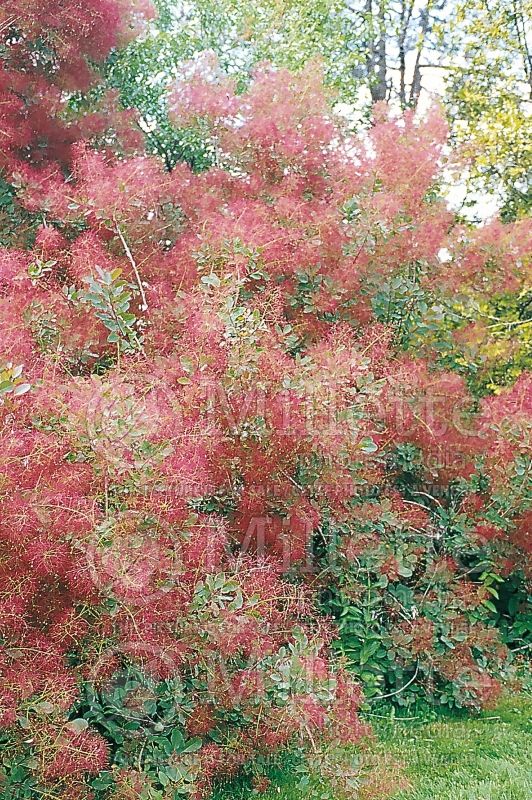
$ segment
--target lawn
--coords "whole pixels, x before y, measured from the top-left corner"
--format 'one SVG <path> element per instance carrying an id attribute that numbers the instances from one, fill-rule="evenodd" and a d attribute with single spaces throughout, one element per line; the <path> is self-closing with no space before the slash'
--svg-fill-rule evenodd
<path id="1" fill-rule="evenodd" d="M 532 796 L 532 697 L 528 695 L 513 695 L 505 698 L 496 709 L 472 718 L 441 718 L 436 721 L 372 719 L 378 739 L 377 747 L 385 761 L 402 764 L 402 775 L 410 786 L 393 794 L 393 800 L 529 800 Z M 295 778 L 286 773 L 277 773 L 268 793 L 262 796 L 264 800 L 302 800 L 309 797 L 308 789 L 299 789 Z M 251 795 L 243 789 L 233 789 L 219 793 L 217 800 L 241 800 Z M 336 800 L 332 794 L 327 800 Z"/>
<path id="2" fill-rule="evenodd" d="M 514 696 L 505 699 L 494 711 L 486 712 L 474 719 L 448 720 L 428 723 L 406 722 L 383 725 L 381 729 L 381 746 L 405 765 L 405 774 L 412 787 L 395 795 L 393 800 L 529 800 L 532 796 L 532 697 Z"/>

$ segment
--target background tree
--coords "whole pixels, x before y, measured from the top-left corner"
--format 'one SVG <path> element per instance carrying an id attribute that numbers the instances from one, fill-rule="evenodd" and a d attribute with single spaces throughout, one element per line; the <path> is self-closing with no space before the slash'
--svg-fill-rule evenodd
<path id="1" fill-rule="evenodd" d="M 201 127 L 171 125 L 168 115 L 168 83 L 190 71 L 187 62 L 206 50 L 216 53 L 221 71 L 235 78 L 237 91 L 244 90 L 257 63 L 263 60 L 298 71 L 315 58 L 321 59 L 331 102 L 340 101 L 354 128 L 367 127 L 374 101 L 388 101 L 398 109 L 419 108 L 420 99 L 427 102 L 429 89 L 437 89 L 447 110 L 451 135 L 460 159 L 460 193 L 464 197 L 462 211 L 470 218 L 501 205 L 505 220 L 525 214 L 527 208 L 526 175 L 529 164 L 527 110 L 529 59 L 525 32 L 529 4 L 524 0 L 487 6 L 478 0 L 414 1 L 343 0 L 246 2 L 199 0 L 187 4 L 176 0 L 158 0 L 159 16 L 145 36 L 112 55 L 107 66 L 107 84 L 120 92 L 125 106 L 141 110 L 140 124 L 152 151 L 161 155 L 168 170 L 182 159 L 200 171 L 216 161 L 216 152 Z M 509 384 L 530 364 L 530 292 L 525 280 L 518 293 L 499 291 L 492 297 L 462 297 L 445 313 L 449 333 L 455 328 L 454 317 L 470 321 L 471 339 L 457 360 L 451 347 L 448 364 L 466 375 L 475 392 L 485 393 Z M 421 292 L 415 281 L 399 290 L 393 308 L 402 316 L 414 309 Z M 405 337 L 414 322 L 402 322 Z"/>
<path id="2" fill-rule="evenodd" d="M 478 191 L 488 191 L 498 198 L 503 218 L 510 219 L 526 215 L 531 208 L 530 171 L 532 166 L 530 113 L 532 97 L 532 63 L 529 34 L 532 29 L 532 3 L 528 0 L 462 0 L 450 21 L 454 41 L 447 74 L 445 98 L 453 122 L 451 129 L 453 139 L 470 159 L 469 184 Z"/>
<path id="3" fill-rule="evenodd" d="M 263 60 L 293 70 L 300 70 L 311 60 L 321 59 L 326 82 L 338 91 L 341 99 L 355 107 L 359 117 L 367 118 L 373 102 L 395 100 L 402 109 L 417 106 L 429 69 L 442 58 L 441 50 L 444 15 L 450 3 L 445 0 L 402 0 L 398 3 L 374 0 L 297 0 L 247 2 L 200 0 L 185 4 L 179 0 L 156 0 L 159 14 L 148 35 L 112 57 L 108 66 L 107 78 L 110 86 L 118 88 L 127 106 L 132 105 L 142 110 L 144 122 L 152 148 L 164 157 L 169 168 L 180 156 L 202 165 L 197 143 L 169 127 L 164 94 L 169 81 L 182 71 L 184 61 L 205 50 L 213 50 L 226 73 L 236 76 L 241 89 L 246 85 L 255 66 Z"/>
<path id="4" fill-rule="evenodd" d="M 527 39 L 530 17 L 530 0 L 488 3 L 478 0 L 262 0 L 255 2 L 196 0 L 185 3 L 180 0 L 157 0 L 159 15 L 147 35 L 110 59 L 107 74 L 108 85 L 119 90 L 126 106 L 139 107 L 152 149 L 163 156 L 169 168 L 182 157 L 199 168 L 207 165 L 210 157 L 203 149 L 201 139 L 191 140 L 192 134 L 174 130 L 168 123 L 165 94 L 168 82 L 183 70 L 183 63 L 205 49 L 215 52 L 224 71 L 236 77 L 241 90 L 247 83 L 254 66 L 262 60 L 297 71 L 314 58 L 322 61 L 326 83 L 334 89 L 358 122 L 368 121 L 372 103 L 386 99 L 402 109 L 417 107 L 424 91 L 438 93 L 448 107 L 452 134 L 470 160 L 470 189 L 494 195 L 507 218 L 514 218 L 530 208 L 525 179 L 530 166 L 527 111 L 530 98 L 530 54 Z"/>

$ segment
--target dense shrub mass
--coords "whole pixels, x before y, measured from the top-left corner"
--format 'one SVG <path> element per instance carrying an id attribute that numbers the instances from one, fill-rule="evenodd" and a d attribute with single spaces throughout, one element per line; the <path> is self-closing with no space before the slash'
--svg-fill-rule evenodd
<path id="1" fill-rule="evenodd" d="M 180 164 L 169 174 L 156 159 L 72 140 L 63 150 L 65 121 L 53 103 L 85 63 L 105 56 L 123 34 L 125 6 L 95 2 L 80 4 L 22 4 L 17 20 L 3 22 L 5 57 L 25 91 L 8 88 L 1 121 L 14 119 L 3 174 L 32 223 L 23 246 L 0 251 L 0 492 L 3 510 L 0 522 L 0 721 L 4 753 L 0 776 L 7 797 L 116 798 L 207 797 L 214 783 L 294 742 L 307 743 L 316 759 L 338 743 L 357 743 L 368 732 L 358 716 L 364 683 L 368 697 L 390 694 L 403 703 L 424 695 L 444 704 L 477 707 L 496 699 L 509 655 L 503 639 L 521 641 L 527 630 L 511 626 L 530 575 L 530 376 L 495 397 L 475 401 L 459 373 L 460 343 L 471 338 L 457 314 L 446 316 L 456 296 L 473 303 L 484 293 L 520 292 L 526 277 L 524 261 L 531 237 L 528 223 L 469 230 L 456 224 L 436 190 L 447 130 L 437 109 L 419 124 L 410 115 L 399 121 L 379 106 L 368 138 L 354 140 L 332 116 L 316 70 L 296 77 L 264 67 L 243 96 L 205 60 L 172 95 L 175 124 L 198 127 L 217 155 L 217 166 L 199 175 Z M 110 143 L 124 121 L 105 116 Z M 357 790 L 345 769 L 338 797 Z M 51 62 L 37 61 L 42 47 Z"/>
<path id="2" fill-rule="evenodd" d="M 2 62 L 0 69 L 0 95 L 2 103 L 2 145 L 1 166 L 10 170 L 20 166 L 26 174 L 28 157 L 35 164 L 45 164 L 50 161 L 64 163 L 69 160 L 71 146 L 79 137 L 103 133 L 109 124 L 109 115 L 93 115 L 86 119 L 69 120 L 61 118 L 67 102 L 65 93 L 89 89 L 97 74 L 96 65 L 108 56 L 113 48 L 135 37 L 142 28 L 143 21 L 153 15 L 148 0 L 49 0 L 45 3 L 38 3 L 33 0 L 14 0 L 0 9 L 0 27 Z"/>

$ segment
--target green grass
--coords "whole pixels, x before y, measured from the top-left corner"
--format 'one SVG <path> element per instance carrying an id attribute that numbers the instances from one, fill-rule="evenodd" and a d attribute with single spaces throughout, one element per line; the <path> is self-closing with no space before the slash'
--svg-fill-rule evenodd
<path id="1" fill-rule="evenodd" d="M 378 739 L 376 746 L 383 756 L 403 765 L 403 775 L 411 786 L 394 794 L 392 800 L 531 800 L 532 793 L 532 696 L 514 695 L 504 699 L 495 710 L 473 717 L 441 718 L 436 721 L 411 720 L 407 721 L 372 719 Z M 274 773 L 272 787 L 266 795 L 262 795 L 263 800 L 302 800 L 309 797 L 309 791 L 297 789 L 297 781 L 288 771 Z M 234 787 L 219 794 L 217 800 L 237 800 L 253 797 L 244 789 Z"/>
<path id="2" fill-rule="evenodd" d="M 530 800 L 532 796 L 532 698 L 523 696 L 513 696 L 503 700 L 495 711 L 484 713 L 477 718 L 440 720 L 436 722 L 421 724 L 415 722 L 380 725 L 381 748 L 392 754 L 405 765 L 405 774 L 412 787 L 395 795 L 393 800 Z"/>

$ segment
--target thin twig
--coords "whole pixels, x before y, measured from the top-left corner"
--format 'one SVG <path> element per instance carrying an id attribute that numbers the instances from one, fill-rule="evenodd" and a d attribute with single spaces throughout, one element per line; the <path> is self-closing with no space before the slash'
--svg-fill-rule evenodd
<path id="1" fill-rule="evenodd" d="M 2 32 L 7 29 L 18 20 L 15 16 L 11 18 L 6 20 L 5 21 L 0 28 L 0 33 L 4 33 Z"/>
<path id="2" fill-rule="evenodd" d="M 412 678 L 403 686 L 399 689 L 393 692 L 386 694 L 370 698 L 371 702 L 378 701 L 389 698 L 401 693 L 410 685 L 414 682 L 417 677 L 419 670 L 419 663 L 417 663 L 415 672 Z"/>
<path id="3" fill-rule="evenodd" d="M 142 283 L 141 277 L 130 249 L 117 222 L 115 223 L 117 232 L 129 261 L 133 269 L 142 301 L 141 311 L 146 311 L 148 307 L 146 295 Z"/>

